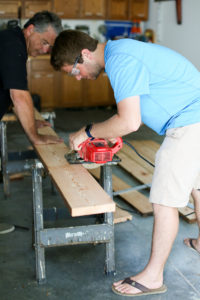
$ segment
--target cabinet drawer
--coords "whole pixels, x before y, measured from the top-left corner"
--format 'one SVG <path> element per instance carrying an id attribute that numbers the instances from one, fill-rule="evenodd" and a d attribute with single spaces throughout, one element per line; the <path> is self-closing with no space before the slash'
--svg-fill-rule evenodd
<path id="1" fill-rule="evenodd" d="M 46 60 L 34 59 L 33 61 L 32 59 L 31 66 L 32 71 L 51 71 L 51 72 L 53 71 L 53 67 L 51 66 L 49 61 L 45 59 Z"/>
<path id="2" fill-rule="evenodd" d="M 45 10 L 52 11 L 52 5 L 51 0 L 47 0 L 33 1 L 25 0 L 24 4 L 23 17 L 26 18 L 31 18 L 36 12 Z"/>
<path id="3" fill-rule="evenodd" d="M 18 18 L 19 13 L 19 9 L 21 5 L 21 1 L 10 1 L 6 0 L 8 1 L 0 1 L 0 18 Z"/>

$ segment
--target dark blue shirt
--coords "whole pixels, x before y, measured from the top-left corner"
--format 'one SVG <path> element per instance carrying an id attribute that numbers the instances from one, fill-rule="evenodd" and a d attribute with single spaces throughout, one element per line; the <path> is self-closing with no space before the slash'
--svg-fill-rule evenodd
<path id="1" fill-rule="evenodd" d="M 12 104 L 9 90 L 12 89 L 24 90 L 28 90 L 27 75 L 26 64 L 28 56 L 27 51 L 25 39 L 22 31 L 19 27 L 14 28 L 0 31 L 0 120 L 8 109 L 11 104 Z"/>

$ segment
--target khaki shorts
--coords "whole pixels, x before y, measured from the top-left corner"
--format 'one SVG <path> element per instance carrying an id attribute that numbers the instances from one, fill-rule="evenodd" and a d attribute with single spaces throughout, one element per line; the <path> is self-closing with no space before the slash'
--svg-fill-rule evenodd
<path id="1" fill-rule="evenodd" d="M 160 148 L 156 154 L 155 167 L 150 194 L 150 202 L 172 207 L 183 207 L 187 205 L 191 192 L 193 188 L 197 189 L 200 188 L 200 123 L 196 123 L 191 125 L 177 128 L 167 129 L 166 136 Z"/>

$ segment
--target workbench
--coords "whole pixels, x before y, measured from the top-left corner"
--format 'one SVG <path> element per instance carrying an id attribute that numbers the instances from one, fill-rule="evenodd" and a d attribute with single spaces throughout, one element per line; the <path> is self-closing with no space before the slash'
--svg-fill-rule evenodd
<path id="1" fill-rule="evenodd" d="M 34 145 L 33 146 L 38 158 L 26 161 L 26 170 L 31 170 L 32 174 L 33 207 L 34 225 L 34 243 L 36 259 L 36 278 L 39 284 L 46 283 L 45 258 L 45 249 L 51 247 L 89 243 L 104 243 L 106 247 L 105 270 L 105 274 L 115 274 L 114 241 L 114 232 L 113 213 L 115 210 L 115 204 L 112 199 L 112 172 L 110 164 L 103 165 L 101 169 L 101 186 L 85 168 L 81 165 L 70 165 L 66 160 L 64 156 L 70 149 L 63 143 L 60 144 Z M 44 221 L 43 196 L 42 181 L 43 177 L 42 174 L 43 168 L 47 172 L 62 197 L 65 204 L 68 208 L 72 217 L 76 217 L 92 215 L 103 215 L 101 223 L 93 225 L 56 228 L 44 228 Z M 55 131 L 50 127 L 43 127 L 38 130 L 40 134 L 56 135 Z M 5 122 L 1 122 L 1 136 L 4 144 L 6 139 L 3 139 L 4 128 Z M 36 110 L 36 119 L 42 119 L 41 115 Z M 4 146 L 5 156 L 7 150 Z"/>

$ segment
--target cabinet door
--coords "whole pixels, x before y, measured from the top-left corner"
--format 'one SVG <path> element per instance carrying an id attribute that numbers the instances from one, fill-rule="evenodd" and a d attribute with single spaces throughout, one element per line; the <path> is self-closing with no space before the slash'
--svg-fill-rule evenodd
<path id="1" fill-rule="evenodd" d="M 51 0 L 42 0 L 38 1 L 32 0 L 33 1 L 25 0 L 24 2 L 23 13 L 23 17 L 28 19 L 30 18 L 37 12 L 44 10 L 52 11 L 52 4 Z"/>
<path id="2" fill-rule="evenodd" d="M 38 94 L 41 98 L 41 107 L 44 108 L 51 108 L 55 107 L 56 91 L 56 80 L 57 72 L 54 71 L 50 64 L 49 60 L 47 59 L 37 59 L 35 58 L 28 61 L 28 69 L 29 89 L 31 93 L 33 93 Z"/>
<path id="3" fill-rule="evenodd" d="M 129 17 L 131 20 L 135 19 L 144 20 L 144 21 L 148 19 L 148 4 L 149 0 L 130 0 Z"/>
<path id="4" fill-rule="evenodd" d="M 61 18 L 79 18 L 80 16 L 80 0 L 54 0 L 54 12 Z"/>
<path id="5" fill-rule="evenodd" d="M 21 7 L 21 1 L 14 1 L 6 0 L 4 1 L 0 1 L 0 18 L 18 18 L 19 16 L 19 10 Z"/>
<path id="6" fill-rule="evenodd" d="M 105 19 L 106 15 L 106 1 L 104 0 L 82 0 L 81 5 L 81 16 L 82 18 L 91 19 Z"/>
<path id="7" fill-rule="evenodd" d="M 81 107 L 83 102 L 83 98 L 82 91 L 83 81 L 80 81 L 76 80 L 76 78 L 68 76 L 68 75 L 64 73 L 59 73 L 60 77 L 59 84 L 60 82 L 58 97 L 59 98 L 57 102 L 56 100 L 56 106 L 59 107 Z"/>
<path id="8" fill-rule="evenodd" d="M 83 88 L 84 94 L 84 106 L 90 107 L 91 106 L 106 106 L 115 104 L 115 102 L 113 92 L 108 78 L 106 73 L 103 73 L 99 75 L 99 77 L 95 80 L 88 80 L 84 81 L 84 90 Z"/>
<path id="9" fill-rule="evenodd" d="M 127 0 L 108 0 L 107 14 L 107 18 L 109 19 L 120 20 L 128 20 L 128 9 L 129 1 Z"/>

